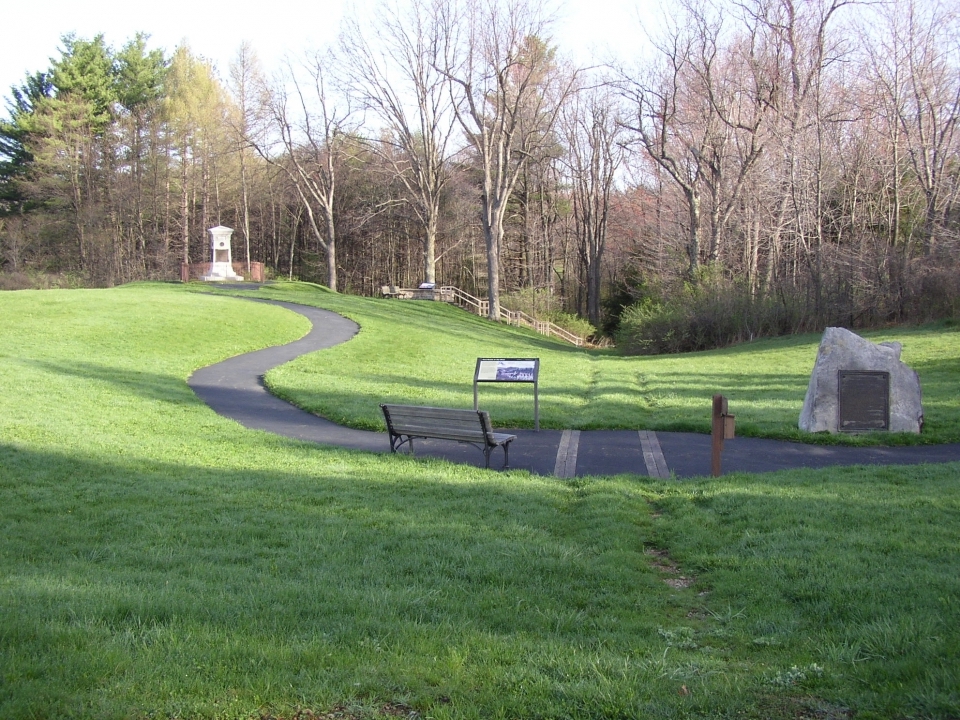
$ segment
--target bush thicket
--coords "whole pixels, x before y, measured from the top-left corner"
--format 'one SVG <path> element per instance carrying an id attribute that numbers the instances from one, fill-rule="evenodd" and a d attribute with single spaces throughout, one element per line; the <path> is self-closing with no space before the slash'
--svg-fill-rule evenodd
<path id="1" fill-rule="evenodd" d="M 931 322 L 960 316 L 960 277 L 949 268 L 932 266 L 917 273 L 894 294 L 889 287 L 855 287 L 838 278 L 822 283 L 819 295 L 814 297 L 809 288 L 780 289 L 776 294 L 759 294 L 743 282 L 706 271 L 701 272 L 694 281 L 679 282 L 670 286 L 643 285 L 638 292 L 639 299 L 621 312 L 615 338 L 619 351 L 629 355 L 647 355 L 698 351 L 722 347 L 763 337 L 772 337 L 800 332 L 819 331 L 828 326 L 839 326 L 854 329 L 877 328 L 892 324 Z"/>

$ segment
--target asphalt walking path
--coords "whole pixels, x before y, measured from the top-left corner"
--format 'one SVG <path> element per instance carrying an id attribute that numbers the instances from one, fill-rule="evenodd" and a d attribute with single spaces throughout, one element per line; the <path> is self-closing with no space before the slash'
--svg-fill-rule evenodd
<path id="1" fill-rule="evenodd" d="M 337 345 L 352 338 L 360 329 L 355 323 L 335 313 L 312 307 L 278 301 L 254 300 L 278 305 L 305 316 L 313 324 L 310 332 L 298 341 L 238 356 L 196 371 L 187 382 L 197 395 L 215 411 L 248 427 L 302 440 L 370 452 L 390 452 L 387 433 L 351 429 L 306 412 L 270 394 L 263 385 L 264 373 L 301 355 Z M 711 475 L 711 439 L 708 434 L 615 430 L 501 430 L 518 436 L 509 448 L 510 469 L 524 469 L 537 474 L 566 477 L 628 473 L 656 477 L 691 477 Z M 827 466 L 886 464 L 906 465 L 960 461 L 960 444 L 900 447 L 869 447 L 827 446 L 751 438 L 739 438 L 726 441 L 722 457 L 722 472 L 767 472 L 792 468 L 822 468 Z M 416 455 L 435 457 L 483 467 L 483 453 L 471 445 L 436 440 L 416 440 Z M 493 452 L 490 467 L 499 468 L 503 460 L 500 449 Z"/>

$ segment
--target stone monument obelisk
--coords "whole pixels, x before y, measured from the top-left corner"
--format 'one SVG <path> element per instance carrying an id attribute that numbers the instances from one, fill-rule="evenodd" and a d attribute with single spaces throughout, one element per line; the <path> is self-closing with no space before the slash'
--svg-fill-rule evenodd
<path id="1" fill-rule="evenodd" d="M 223 226 L 218 226 L 207 230 L 211 237 L 212 261 L 210 273 L 201 278 L 205 281 L 242 281 L 243 277 L 233 272 L 231 252 L 231 237 L 233 229 Z"/>

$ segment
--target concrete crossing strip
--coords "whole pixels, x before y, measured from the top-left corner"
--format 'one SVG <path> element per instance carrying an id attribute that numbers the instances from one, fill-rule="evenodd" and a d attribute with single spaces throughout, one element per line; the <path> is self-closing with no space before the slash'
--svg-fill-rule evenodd
<path id="1" fill-rule="evenodd" d="M 557 454 L 554 475 L 561 478 L 570 478 L 575 477 L 578 450 L 580 435 L 580 430 L 564 430 L 562 434 Z"/>
<path id="2" fill-rule="evenodd" d="M 661 479 L 669 479 L 670 473 L 668 468 L 655 432 L 642 430 L 638 431 L 647 472 L 650 477 Z"/>

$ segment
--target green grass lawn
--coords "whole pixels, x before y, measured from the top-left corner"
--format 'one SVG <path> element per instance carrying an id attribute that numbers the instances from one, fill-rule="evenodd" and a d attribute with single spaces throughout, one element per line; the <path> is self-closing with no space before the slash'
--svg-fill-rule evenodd
<path id="1" fill-rule="evenodd" d="M 628 476 L 563 481 L 516 471 L 500 473 L 431 460 L 333 450 L 252 431 L 212 414 L 184 384 L 192 370 L 225 357 L 300 337 L 308 323 L 281 309 L 159 284 L 104 290 L 0 293 L 0 718 L 293 718 L 299 711 L 342 712 L 342 717 L 503 718 L 956 718 L 960 713 L 960 466 L 850 468 L 675 482 Z M 606 366 L 627 379 L 647 362 L 574 352 L 517 330 L 493 328 L 464 316 L 460 335 L 468 378 L 403 383 L 402 352 L 375 348 L 396 343 L 399 306 L 291 289 L 276 292 L 347 307 L 365 328 L 351 344 L 315 355 L 296 372 L 329 384 L 331 374 L 344 377 L 343 393 L 364 380 L 356 365 L 370 360 L 370 386 L 395 386 L 393 398 L 409 401 L 468 395 L 475 354 L 537 356 L 597 370 L 590 380 L 551 375 L 571 388 L 569 399 L 554 391 L 553 401 L 599 424 L 603 409 L 629 403 L 576 389 L 607 386 Z M 408 331 L 425 340 L 423 366 L 443 365 L 458 316 L 430 305 Z M 648 378 L 683 373 L 683 358 L 666 358 Z M 500 393 L 501 408 L 529 413 L 529 398 Z M 915 334 L 930 347 L 954 334 L 927 330 Z M 930 372 L 950 376 L 929 350 Z M 794 345 L 751 346 L 791 355 Z"/>
<path id="2" fill-rule="evenodd" d="M 925 422 L 923 435 L 881 433 L 858 436 L 801 433 L 796 427 L 821 336 L 804 335 L 757 342 L 716 351 L 657 357 L 620 357 L 610 351 L 582 350 L 523 329 L 498 326 L 442 303 L 369 299 L 339 295 L 296 284 L 282 284 L 255 294 L 325 307 L 354 319 L 363 328 L 355 340 L 320 354 L 309 355 L 268 373 L 267 382 L 273 392 L 304 408 L 356 428 L 384 429 L 378 403 L 391 402 L 472 408 L 472 380 L 477 357 L 540 357 L 540 416 L 542 428 L 618 428 L 710 432 L 711 398 L 716 393 L 727 395 L 740 435 L 823 443 L 896 444 L 960 442 L 960 328 L 941 326 L 865 334 L 871 341 L 897 340 L 903 343 L 903 360 L 919 372 L 924 398 Z M 498 427 L 532 427 L 532 387 L 487 384 L 480 387 L 481 403 Z"/>

